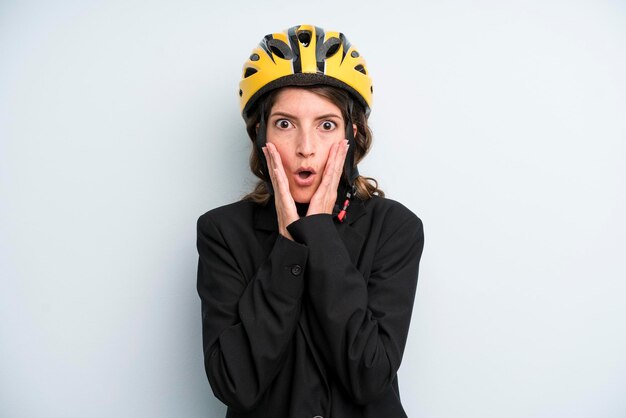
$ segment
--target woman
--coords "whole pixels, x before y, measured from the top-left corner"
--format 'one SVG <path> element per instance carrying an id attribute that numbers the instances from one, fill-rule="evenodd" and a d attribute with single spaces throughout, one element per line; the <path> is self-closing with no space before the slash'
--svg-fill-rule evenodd
<path id="1" fill-rule="evenodd" d="M 240 88 L 241 108 L 253 146 L 250 163 L 253 173 L 261 179 L 254 191 L 238 202 L 212 210 L 198 219 L 198 290 L 202 303 L 203 342 L 206 372 L 215 396 L 228 406 L 227 417 L 406 417 L 400 401 L 396 373 L 401 361 L 409 326 L 423 244 L 422 222 L 401 204 L 385 198 L 373 180 L 360 176 L 356 166 L 370 148 L 371 134 L 367 124 L 373 89 L 363 58 L 342 33 L 325 31 L 319 27 L 303 25 L 266 36 L 246 62 Z"/>

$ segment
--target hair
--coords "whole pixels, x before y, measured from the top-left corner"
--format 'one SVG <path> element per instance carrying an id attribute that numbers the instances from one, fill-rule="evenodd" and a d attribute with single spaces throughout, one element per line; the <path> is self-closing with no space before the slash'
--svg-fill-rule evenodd
<path id="1" fill-rule="evenodd" d="M 294 87 L 298 88 L 304 88 L 311 92 L 327 99 L 341 109 L 344 121 L 346 121 L 350 107 L 350 101 L 353 101 L 351 117 L 352 122 L 357 128 L 357 133 L 355 137 L 354 160 L 355 167 L 365 156 L 371 147 L 373 136 L 368 124 L 363 106 L 357 101 L 352 99 L 345 90 L 330 86 L 322 85 L 315 85 L 308 87 Z M 267 121 L 280 89 L 276 89 L 268 93 L 257 102 L 244 118 L 246 125 L 247 132 L 253 144 L 249 161 L 251 171 L 259 180 L 252 191 L 241 199 L 263 204 L 268 202 L 271 196 L 266 183 L 271 181 L 263 168 L 258 149 L 255 145 L 257 134 L 257 126 L 260 120 L 260 102 L 265 101 L 265 113 L 264 117 Z M 366 200 L 376 196 L 384 197 L 384 192 L 378 188 L 378 182 L 373 178 L 358 175 L 354 182 L 356 189 L 356 196 L 362 200 Z"/>

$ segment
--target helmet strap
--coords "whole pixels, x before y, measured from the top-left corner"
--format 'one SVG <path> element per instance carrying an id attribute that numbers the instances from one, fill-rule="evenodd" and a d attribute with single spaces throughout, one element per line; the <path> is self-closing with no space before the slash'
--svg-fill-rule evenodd
<path id="1" fill-rule="evenodd" d="M 359 175 L 358 168 L 354 164 L 354 157 L 356 144 L 354 134 L 352 119 L 353 103 L 352 99 L 350 99 L 348 105 L 348 114 L 346 120 L 346 126 L 345 137 L 348 141 L 349 148 L 344 165 L 344 172 L 346 176 L 346 180 L 351 187 L 353 186 L 354 182 Z"/>
<path id="2" fill-rule="evenodd" d="M 346 197 L 341 209 L 338 214 L 337 217 L 340 222 L 344 221 L 349 204 L 356 193 L 356 187 L 354 183 L 359 176 L 358 168 L 354 164 L 354 158 L 356 143 L 354 136 L 353 124 L 352 120 L 353 102 L 350 98 L 348 105 L 348 114 L 346 120 L 346 126 L 345 137 L 348 141 L 349 149 L 344 164 L 345 180 L 347 184 L 346 191 Z"/>
<path id="3" fill-rule="evenodd" d="M 257 149 L 257 153 L 259 157 L 263 170 L 268 179 L 265 182 L 267 189 L 270 195 L 273 195 L 274 193 L 271 181 L 268 167 L 268 163 L 263 152 L 263 148 L 266 144 L 266 134 L 267 130 L 265 112 L 265 102 L 263 101 L 260 105 L 260 117 L 258 129 L 257 129 L 255 145 Z"/>

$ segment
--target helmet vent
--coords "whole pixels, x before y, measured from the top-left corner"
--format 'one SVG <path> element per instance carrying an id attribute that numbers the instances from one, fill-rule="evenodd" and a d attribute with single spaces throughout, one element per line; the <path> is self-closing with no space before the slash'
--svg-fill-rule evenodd
<path id="1" fill-rule="evenodd" d="M 305 47 L 306 47 L 310 44 L 312 35 L 311 31 L 305 30 L 303 30 L 298 32 L 297 36 L 300 43 Z"/>
<path id="2" fill-rule="evenodd" d="M 257 71 L 257 70 L 253 68 L 249 67 L 245 69 L 244 78 L 246 78 L 258 72 Z"/>
<path id="3" fill-rule="evenodd" d="M 320 49 L 319 53 L 318 60 L 328 59 L 337 53 L 342 42 L 336 37 L 332 37 L 325 42 Z"/>
<path id="4" fill-rule="evenodd" d="M 359 72 L 360 72 L 365 75 L 367 75 L 366 71 L 363 65 L 360 64 L 356 66 L 355 65 L 354 69 Z"/>
<path id="5" fill-rule="evenodd" d="M 286 43 L 281 40 L 277 39 L 270 39 L 267 44 L 272 53 L 281 58 L 286 59 L 292 59 L 293 54 L 290 48 Z"/>
<path id="6" fill-rule="evenodd" d="M 329 58 L 336 54 L 339 49 L 340 44 L 338 43 L 336 44 L 331 46 L 327 52 L 326 54 L 326 58 Z"/>

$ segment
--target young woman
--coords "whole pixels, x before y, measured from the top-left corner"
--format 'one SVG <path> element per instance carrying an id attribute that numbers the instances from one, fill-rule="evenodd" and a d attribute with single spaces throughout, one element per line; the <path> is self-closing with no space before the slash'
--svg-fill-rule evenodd
<path id="1" fill-rule="evenodd" d="M 373 89 L 364 60 L 342 33 L 325 31 L 315 26 L 301 25 L 265 37 L 246 61 L 240 86 L 241 108 L 253 146 L 250 162 L 252 171 L 260 180 L 254 191 L 238 202 L 206 212 L 198 221 L 198 290 L 202 304 L 203 343 L 206 373 L 215 396 L 228 406 L 227 417 L 393 418 L 406 416 L 400 401 L 397 376 L 407 338 L 423 244 L 422 222 L 404 206 L 383 196 L 374 180 L 360 176 L 356 166 L 370 148 L 371 133 L 367 124 Z"/>

